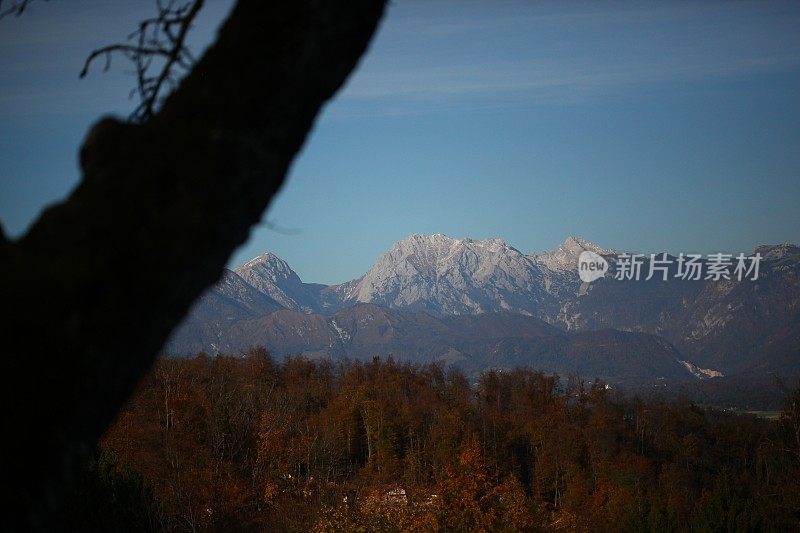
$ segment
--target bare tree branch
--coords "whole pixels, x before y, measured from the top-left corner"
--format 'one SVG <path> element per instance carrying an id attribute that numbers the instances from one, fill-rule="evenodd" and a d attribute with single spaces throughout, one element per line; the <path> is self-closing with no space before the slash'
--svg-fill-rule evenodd
<path id="1" fill-rule="evenodd" d="M 130 117 L 132 121 L 141 122 L 152 116 L 162 101 L 166 89 L 175 87 L 180 74 L 188 71 L 194 63 L 194 58 L 186 45 L 186 37 L 205 0 L 193 0 L 176 6 L 175 0 L 169 0 L 166 4 L 161 0 L 156 0 L 158 16 L 140 22 L 137 30 L 130 34 L 127 43 L 118 43 L 96 49 L 87 58 L 79 76 L 82 78 L 86 76 L 92 63 L 99 57 L 105 57 L 104 72 L 110 67 L 112 55 L 119 52 L 134 64 L 137 81 L 137 90 L 140 102 Z M 159 67 L 157 73 L 151 74 L 151 68 Z M 154 60 L 160 60 L 160 64 L 154 65 Z"/>
<path id="2" fill-rule="evenodd" d="M 0 531 L 62 530 L 53 518 L 69 489 L 71 476 L 90 451 L 195 300 L 220 277 L 233 251 L 242 244 L 283 182 L 291 162 L 300 149 L 322 105 L 340 88 L 367 46 L 383 10 L 384 0 L 333 2 L 326 0 L 239 0 L 216 38 L 180 84 L 148 118 L 136 124 L 109 118 L 98 121 L 88 133 L 79 155 L 83 179 L 67 200 L 44 211 L 25 236 L 0 246 L 0 322 L 3 328 L 0 399 L 8 438 L 0 439 L 0 497 L 8 510 L 0 515 Z M 174 43 L 182 43 L 178 25 L 171 28 Z M 157 76 L 153 88 L 167 77 Z"/>
<path id="3" fill-rule="evenodd" d="M 33 0 L 16 0 L 12 2 L 10 6 L 3 8 L 4 2 L 0 0 L 0 19 L 10 15 L 17 16 L 21 16 L 25 11 Z"/>

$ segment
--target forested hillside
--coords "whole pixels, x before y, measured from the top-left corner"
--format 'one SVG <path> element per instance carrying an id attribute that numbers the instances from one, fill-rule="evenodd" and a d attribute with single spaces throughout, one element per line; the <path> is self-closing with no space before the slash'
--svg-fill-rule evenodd
<path id="1" fill-rule="evenodd" d="M 98 530 L 237 531 L 670 531 L 789 531 L 800 525 L 800 393 L 796 393 L 778 422 L 710 410 L 688 403 L 643 402 L 626 398 L 603 384 L 564 380 L 525 369 L 483 373 L 473 384 L 456 371 L 376 360 L 369 362 L 316 362 L 294 357 L 278 363 L 264 350 L 252 350 L 247 356 L 160 360 L 104 438 L 63 521 L 69 528 Z"/>

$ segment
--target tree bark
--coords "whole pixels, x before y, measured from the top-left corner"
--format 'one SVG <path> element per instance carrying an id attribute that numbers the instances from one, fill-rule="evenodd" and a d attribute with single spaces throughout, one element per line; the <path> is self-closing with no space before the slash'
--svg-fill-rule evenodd
<path id="1" fill-rule="evenodd" d="M 91 128 L 79 153 L 83 180 L 66 201 L 47 209 L 25 236 L 13 243 L 0 234 L 0 318 L 3 327 L 2 390 L 4 433 L 0 469 L 6 510 L 0 522 L 6 530 L 52 529 L 50 522 L 69 488 L 72 473 L 90 451 L 194 300 L 219 278 L 233 250 L 245 241 L 280 185 L 323 103 L 340 87 L 364 51 L 383 12 L 384 0 L 333 2 L 321 0 L 240 0 L 218 33 L 217 39 L 155 116 L 139 126 L 106 117 Z"/>

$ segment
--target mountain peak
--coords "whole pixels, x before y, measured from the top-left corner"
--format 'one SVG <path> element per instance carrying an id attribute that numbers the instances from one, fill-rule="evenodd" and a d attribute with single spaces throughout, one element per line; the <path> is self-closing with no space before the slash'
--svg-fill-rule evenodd
<path id="1" fill-rule="evenodd" d="M 507 310 L 530 313 L 536 297 L 525 299 L 525 306 L 520 303 L 524 299 L 521 295 L 531 293 L 538 284 L 538 271 L 524 255 L 501 239 L 458 239 L 442 234 L 424 235 L 414 234 L 398 242 L 377 260 L 371 269 L 361 278 L 348 294 L 349 299 L 362 302 L 375 302 L 393 306 L 425 309 L 440 313 L 453 313 L 458 314 Z"/>
<path id="2" fill-rule="evenodd" d="M 249 269 L 261 264 L 268 264 L 277 266 L 281 268 L 281 270 L 287 270 L 291 271 L 291 269 L 285 261 L 273 253 L 271 252 L 267 251 L 251 259 L 235 269 L 236 271 L 240 270 Z"/>
<path id="3" fill-rule="evenodd" d="M 236 268 L 234 272 L 256 289 L 289 309 L 308 311 L 311 307 L 307 300 L 306 289 L 300 278 L 283 259 L 270 252 L 265 252 Z"/>
<path id="4" fill-rule="evenodd" d="M 562 244 L 561 247 L 572 249 L 588 250 L 597 252 L 598 251 L 604 251 L 606 250 L 593 243 L 579 236 L 568 236 Z"/>
<path id="5" fill-rule="evenodd" d="M 391 257 L 399 256 L 415 256 L 415 262 L 423 262 L 433 269 L 435 263 L 446 261 L 448 257 L 459 254 L 466 250 L 471 250 L 480 256 L 489 253 L 499 254 L 508 253 L 522 254 L 502 239 L 496 238 L 478 239 L 466 238 L 456 238 L 440 233 L 427 235 L 421 234 L 414 234 L 396 242 L 386 254 Z"/>
<path id="6" fill-rule="evenodd" d="M 434 244 L 451 243 L 456 242 L 456 239 L 441 233 L 437 233 L 433 234 L 412 234 L 396 242 L 394 246 L 407 245 Z"/>
<path id="7" fill-rule="evenodd" d="M 759 253 L 766 261 L 774 261 L 782 259 L 786 257 L 794 256 L 800 254 L 800 247 L 794 244 L 787 242 L 779 244 L 771 245 L 759 245 L 754 251 L 754 253 Z"/>
<path id="8" fill-rule="evenodd" d="M 600 255 L 612 255 L 617 253 L 617 250 L 603 248 L 579 236 L 568 236 L 563 243 L 553 250 L 546 251 L 530 254 L 529 258 L 538 265 L 543 266 L 553 271 L 561 272 L 576 269 L 578 257 L 584 251 L 591 251 Z"/>

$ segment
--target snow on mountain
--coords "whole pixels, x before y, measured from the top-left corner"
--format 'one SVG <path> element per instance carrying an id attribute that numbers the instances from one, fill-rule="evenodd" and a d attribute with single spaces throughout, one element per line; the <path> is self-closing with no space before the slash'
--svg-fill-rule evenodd
<path id="1" fill-rule="evenodd" d="M 724 377 L 724 374 L 719 371 L 712 369 L 708 369 L 700 368 L 691 362 L 682 360 L 681 362 L 688 371 L 697 377 L 703 379 L 713 378 Z"/>
<path id="2" fill-rule="evenodd" d="M 533 316 L 566 331 L 582 332 L 609 328 L 664 336 L 683 354 L 683 358 L 702 369 L 714 369 L 727 375 L 757 367 L 764 371 L 800 368 L 796 354 L 800 330 L 797 310 L 800 306 L 800 248 L 791 244 L 765 245 L 755 249 L 763 257 L 758 282 L 730 280 L 685 282 L 679 280 L 621 281 L 608 277 L 589 284 L 581 283 L 576 267 L 579 254 L 587 249 L 613 260 L 618 251 L 601 247 L 578 237 L 570 237 L 554 250 L 524 255 L 501 239 L 456 239 L 440 234 L 411 236 L 396 243 L 361 277 L 334 287 L 304 283 L 285 261 L 268 252 L 229 272 L 198 301 L 171 345 L 187 345 L 193 350 L 211 343 L 215 349 L 228 349 L 221 332 L 239 322 L 289 310 L 331 316 L 358 304 L 372 304 L 392 309 L 425 312 L 436 317 L 507 312 Z M 352 332 L 339 321 L 324 326 L 342 343 Z"/>
<path id="3" fill-rule="evenodd" d="M 256 316 L 273 311 L 280 308 L 281 304 L 266 294 L 258 290 L 236 273 L 227 269 L 225 269 L 221 278 L 209 291 L 221 298 L 225 298 L 240 305 L 244 309 L 248 312 Z"/>
<path id="4" fill-rule="evenodd" d="M 318 308 L 313 288 L 303 283 L 299 277 L 284 260 L 269 252 L 266 252 L 236 268 L 235 272 L 254 288 L 270 297 L 288 309 L 310 312 L 314 311 Z"/>
<path id="5" fill-rule="evenodd" d="M 753 252 L 761 254 L 763 260 L 768 261 L 777 261 L 794 256 L 800 255 L 800 247 L 790 243 L 781 243 L 783 244 L 771 245 L 763 245 L 756 248 Z"/>
<path id="6" fill-rule="evenodd" d="M 374 264 L 364 276 L 348 287 L 345 299 L 352 302 L 373 303 L 399 308 L 421 309 L 438 315 L 451 314 L 472 314 L 490 312 L 509 311 L 533 315 L 548 296 L 543 290 L 540 269 L 517 250 L 500 239 L 473 240 L 468 238 L 456 239 L 440 234 L 430 235 L 413 235 L 398 242 Z"/>
<path id="7" fill-rule="evenodd" d="M 563 243 L 553 250 L 546 251 L 529 254 L 527 258 L 540 268 L 545 290 L 561 302 L 561 310 L 558 314 L 568 313 L 564 308 L 565 301 L 584 294 L 591 288 L 588 284 L 582 284 L 578 274 L 577 266 L 578 258 L 583 251 L 591 251 L 603 256 L 616 255 L 619 251 L 600 247 L 580 237 L 569 235 Z"/>
<path id="8" fill-rule="evenodd" d="M 565 241 L 554 250 L 547 251 L 530 254 L 528 257 L 536 264 L 544 267 L 554 272 L 565 273 L 573 273 L 577 275 L 577 262 L 580 255 L 583 251 L 591 251 L 603 256 L 610 255 L 615 255 L 620 252 L 615 250 L 600 247 L 580 237 L 574 236 L 569 236 Z"/>
<path id="9" fill-rule="evenodd" d="M 237 268 L 236 273 L 257 290 L 289 309 L 311 312 L 333 313 L 345 306 L 361 303 L 375 303 L 395 308 L 409 308 L 423 310 L 439 315 L 507 311 L 539 316 L 550 315 L 561 297 L 577 294 L 579 284 L 576 270 L 577 258 L 582 251 L 591 250 L 604 255 L 615 253 L 578 237 L 569 237 L 558 249 L 526 256 L 500 239 L 457 239 L 441 234 L 428 235 L 412 235 L 396 243 L 388 252 L 381 256 L 367 273 L 359 278 L 339 285 L 325 286 L 304 283 L 285 261 L 268 251 Z"/>

